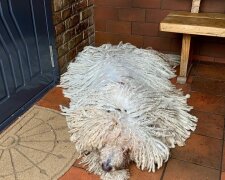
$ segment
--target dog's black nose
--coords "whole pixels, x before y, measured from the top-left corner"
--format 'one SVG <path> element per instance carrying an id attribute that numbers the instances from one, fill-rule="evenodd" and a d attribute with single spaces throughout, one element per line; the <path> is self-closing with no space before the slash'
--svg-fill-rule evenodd
<path id="1" fill-rule="evenodd" d="M 110 172 L 112 170 L 112 166 L 110 164 L 106 163 L 102 163 L 102 169 L 107 172 Z"/>

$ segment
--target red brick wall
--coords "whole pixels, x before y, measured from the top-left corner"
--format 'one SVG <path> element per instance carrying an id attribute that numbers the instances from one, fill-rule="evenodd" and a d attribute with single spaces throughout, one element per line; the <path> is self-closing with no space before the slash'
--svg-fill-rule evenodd
<path id="1" fill-rule="evenodd" d="M 115 44 L 121 41 L 125 42 L 129 42 L 139 47 L 147 47 L 151 46 L 155 49 L 166 52 L 170 52 L 179 53 L 181 48 L 181 35 L 177 34 L 161 32 L 159 30 L 159 23 L 171 10 L 190 11 L 192 0 L 94 0 L 94 16 L 96 35 L 96 45 L 100 45 L 109 42 Z M 202 37 L 198 36 L 193 38 L 194 54 L 195 59 L 206 61 L 216 61 L 225 63 L 225 39 L 212 37 Z M 225 13 L 225 4 L 224 0 L 202 0 L 200 11 L 203 12 L 216 12 Z"/>
<path id="2" fill-rule="evenodd" d="M 67 67 L 68 63 L 74 59 L 78 52 L 82 50 L 84 46 L 89 45 L 94 43 L 93 7 L 93 0 L 52 0 L 53 12 L 53 18 L 55 30 L 56 47 L 57 47 L 59 67 L 61 73 L 65 72 Z"/>

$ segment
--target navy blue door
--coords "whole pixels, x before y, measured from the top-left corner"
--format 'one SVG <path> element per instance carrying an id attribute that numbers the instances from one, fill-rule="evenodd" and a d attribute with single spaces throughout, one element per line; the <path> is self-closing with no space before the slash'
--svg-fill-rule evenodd
<path id="1" fill-rule="evenodd" d="M 51 0 L 0 0 L 0 130 L 10 123 L 18 115 L 26 108 L 31 105 L 34 101 L 50 87 L 54 85 L 58 75 L 56 69 L 57 71 L 54 54 L 55 50 L 53 46 L 53 28 L 51 19 Z"/>

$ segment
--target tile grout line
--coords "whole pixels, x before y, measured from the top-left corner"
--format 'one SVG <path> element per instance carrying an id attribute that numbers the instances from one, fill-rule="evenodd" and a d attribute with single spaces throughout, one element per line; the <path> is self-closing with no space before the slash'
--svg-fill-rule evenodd
<path id="1" fill-rule="evenodd" d="M 218 171 L 220 171 L 220 168 L 215 168 L 204 165 L 199 164 L 194 162 L 192 162 L 185 160 L 180 159 L 173 157 L 170 159 L 172 159 L 183 162 L 187 163 L 192 164 L 206 168 Z"/>
<path id="2" fill-rule="evenodd" d="M 205 135 L 200 133 L 192 132 L 192 134 L 193 134 L 205 137 L 210 138 L 214 140 L 224 141 L 223 140 L 223 138 L 211 137 L 213 136 Z"/>
<path id="3" fill-rule="evenodd" d="M 163 180 L 165 173 L 165 172 L 167 168 L 168 163 L 170 159 L 166 162 L 166 163 L 161 176 L 160 179 L 161 180 Z"/>

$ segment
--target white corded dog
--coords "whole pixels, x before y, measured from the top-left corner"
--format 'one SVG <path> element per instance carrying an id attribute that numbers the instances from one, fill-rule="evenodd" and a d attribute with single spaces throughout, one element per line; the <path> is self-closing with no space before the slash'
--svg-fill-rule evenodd
<path id="1" fill-rule="evenodd" d="M 89 171 L 101 176 L 101 179 L 108 180 L 124 180 L 129 178 L 129 173 L 126 169 L 130 161 L 134 161 L 139 169 L 146 169 L 153 172 L 162 166 L 163 162 L 167 161 L 169 157 L 169 148 L 173 148 L 176 145 L 182 146 L 187 138 L 190 136 L 191 131 L 195 130 L 197 118 L 187 113 L 192 109 L 187 104 L 187 99 L 189 95 L 183 96 L 181 90 L 177 90 L 168 79 L 175 77 L 174 71 L 171 66 L 176 64 L 177 56 L 166 55 L 150 49 L 139 49 L 129 44 L 119 44 L 117 47 L 108 44 L 98 47 L 94 47 L 88 46 L 76 57 L 76 61 L 70 64 L 66 73 L 61 78 L 61 86 L 66 97 L 71 98 L 70 108 L 62 107 L 62 111 L 66 116 L 71 135 L 71 141 L 75 143 L 76 150 L 80 153 L 83 163 L 87 164 Z"/>

